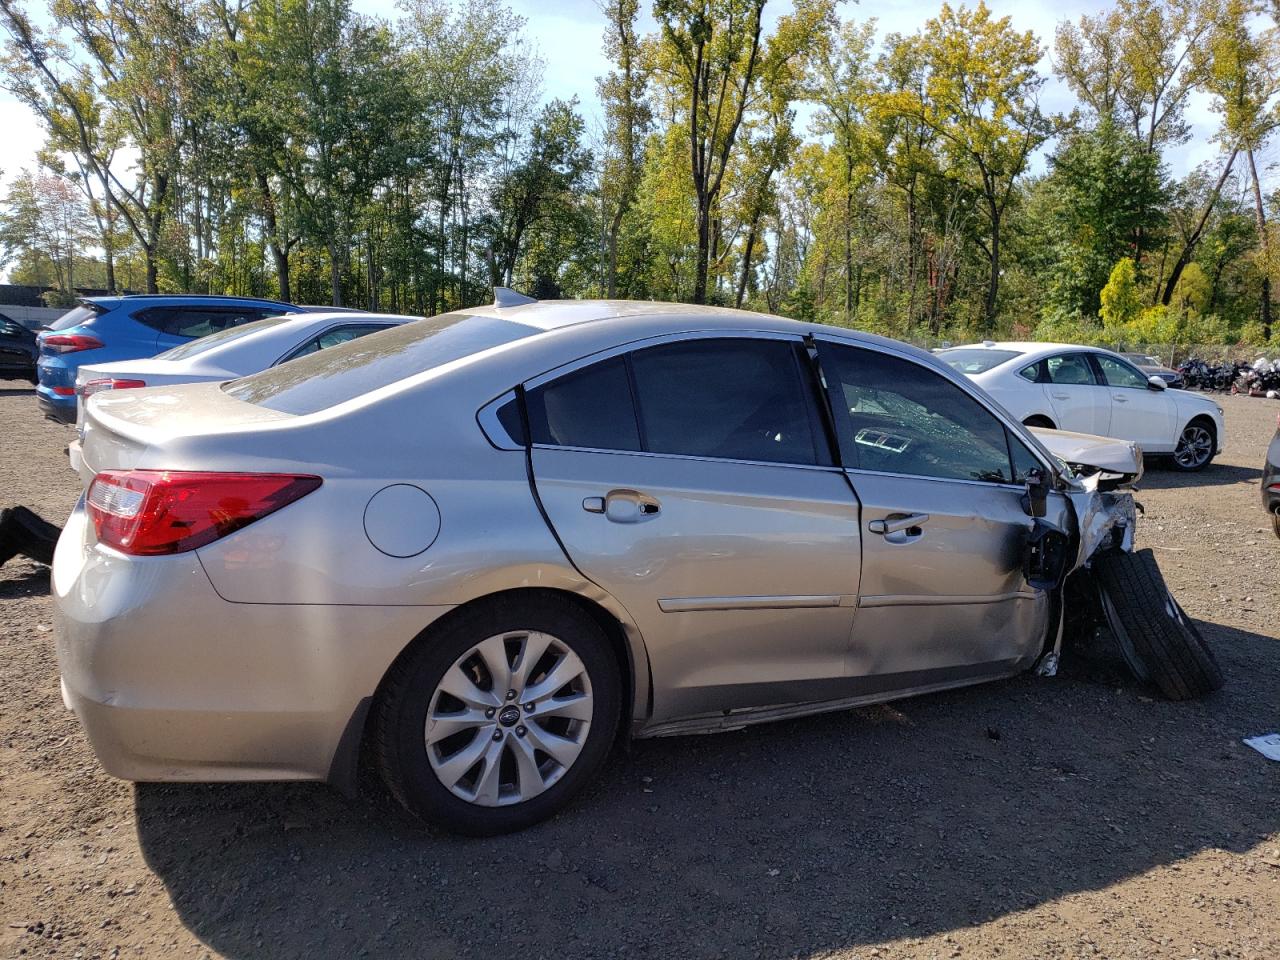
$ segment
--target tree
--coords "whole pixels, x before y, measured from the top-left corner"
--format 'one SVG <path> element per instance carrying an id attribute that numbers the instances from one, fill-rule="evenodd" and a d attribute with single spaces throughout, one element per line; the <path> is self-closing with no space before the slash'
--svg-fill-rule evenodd
<path id="1" fill-rule="evenodd" d="M 493 202 L 495 222 L 491 250 L 490 280 L 493 285 L 510 285 L 527 237 L 533 230 L 552 221 L 589 236 L 590 224 L 582 198 L 587 174 L 593 162 L 592 154 L 583 145 L 584 123 L 576 111 L 576 103 L 554 100 L 542 110 L 530 133 L 528 150 L 521 162 L 498 184 Z M 543 280 L 544 286 L 559 289 L 554 273 L 544 261 L 534 278 Z"/>
<path id="2" fill-rule="evenodd" d="M 1128 257 L 1137 265 L 1152 248 L 1165 220 L 1162 211 L 1168 199 L 1158 155 L 1146 150 L 1142 140 L 1107 117 L 1094 129 L 1073 132 L 1049 159 L 1050 174 L 1035 188 L 1045 197 L 1045 210 L 1031 228 L 1049 256 L 1051 282 L 1047 297 L 1051 304 L 1073 314 L 1096 315 L 1099 305 L 1098 294 L 1115 262 Z"/>
<path id="3" fill-rule="evenodd" d="M 1116 339 L 1123 339 L 1123 328 L 1137 319 L 1142 310 L 1143 302 L 1136 280 L 1136 268 L 1133 260 L 1127 257 L 1120 260 L 1112 270 L 1108 281 L 1100 293 L 1100 316 L 1109 335 Z"/>
<path id="4" fill-rule="evenodd" d="M 760 62 L 764 0 L 655 0 L 653 13 L 661 29 L 654 63 L 672 89 L 672 96 L 684 105 L 684 122 L 694 197 L 697 240 L 692 301 L 699 304 L 707 302 L 707 282 L 712 236 L 712 223 L 741 124 L 757 82 Z"/>
<path id="5" fill-rule="evenodd" d="M 1214 108 L 1221 116 L 1220 140 L 1245 153 L 1253 190 L 1261 258 L 1264 265 L 1261 275 L 1260 319 L 1265 339 L 1270 340 L 1272 321 L 1269 242 L 1262 189 L 1255 155 L 1265 144 L 1280 122 L 1280 106 L 1276 102 L 1280 87 L 1280 29 L 1274 28 L 1256 32 L 1251 27 L 1251 21 L 1262 13 L 1262 6 L 1249 0 L 1223 0 L 1213 6 L 1212 26 L 1208 38 L 1206 85 L 1214 97 Z"/>
<path id="6" fill-rule="evenodd" d="M 646 99 L 648 71 L 643 64 L 641 46 L 636 24 L 640 5 L 638 0 L 608 0 L 602 7 L 606 22 L 604 41 L 605 51 L 618 68 L 597 81 L 598 93 L 605 112 L 607 139 L 601 182 L 607 218 L 607 261 L 605 267 L 605 295 L 610 298 L 617 296 L 619 287 L 619 238 L 624 219 L 632 208 L 643 171 L 644 138 L 652 121 L 652 111 Z M 623 271 L 625 291 L 630 292 L 633 270 Z"/>
<path id="7" fill-rule="evenodd" d="M 945 2 L 938 18 L 929 20 L 917 40 L 925 60 L 928 78 L 923 98 L 916 97 L 912 91 L 902 91 L 902 112 L 916 115 L 946 142 L 946 150 L 958 175 L 972 177 L 987 220 L 987 236 L 980 244 L 990 266 L 982 316 L 987 330 L 995 329 L 1001 267 L 1001 238 L 1004 216 L 1013 198 L 1016 181 L 1025 172 L 1031 153 L 1055 132 L 1056 123 L 1040 113 L 1037 96 L 1043 81 L 1036 68 L 1043 51 L 1032 33 L 1016 33 L 1008 17 L 993 20 L 989 9 L 981 1 L 976 9 L 953 8 Z"/>
<path id="8" fill-rule="evenodd" d="M 63 296 L 62 302 L 73 302 L 76 263 L 93 239 L 92 222 L 83 199 L 76 188 L 64 178 L 46 173 L 35 174 L 24 169 L 11 183 L 0 211 L 0 246 L 7 262 L 20 257 L 31 268 L 48 267 L 52 271 L 54 283 Z"/>

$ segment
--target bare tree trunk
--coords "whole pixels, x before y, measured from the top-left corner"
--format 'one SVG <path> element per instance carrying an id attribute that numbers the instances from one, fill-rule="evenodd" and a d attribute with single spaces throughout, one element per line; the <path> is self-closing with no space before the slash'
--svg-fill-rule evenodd
<path id="1" fill-rule="evenodd" d="M 331 240 L 328 244 L 331 288 L 331 302 L 333 306 L 340 307 L 344 305 L 342 292 L 340 267 L 338 257 L 337 244 Z"/>
<path id="2" fill-rule="evenodd" d="M 1261 285 L 1261 305 L 1260 316 L 1265 340 L 1270 341 L 1272 326 L 1270 272 L 1271 267 L 1270 248 L 1262 192 L 1255 162 L 1253 147 L 1248 147 L 1247 158 L 1253 185 L 1253 191 L 1255 202 L 1255 213 L 1262 253 L 1263 267 Z"/>
<path id="3" fill-rule="evenodd" d="M 1238 151 L 1238 147 L 1232 150 L 1220 176 L 1206 204 L 1198 223 L 1192 232 L 1186 239 L 1182 250 L 1167 279 L 1160 302 L 1167 307 L 1170 303 L 1176 286 L 1182 272 L 1189 263 L 1223 187 L 1228 178 Z"/>

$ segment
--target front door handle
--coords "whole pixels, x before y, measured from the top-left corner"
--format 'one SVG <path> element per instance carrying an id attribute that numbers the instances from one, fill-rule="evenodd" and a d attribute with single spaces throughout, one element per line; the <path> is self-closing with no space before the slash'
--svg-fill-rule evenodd
<path id="1" fill-rule="evenodd" d="M 661 510 L 660 502 L 655 498 L 634 490 L 622 489 L 615 489 L 603 497 L 588 497 L 583 500 L 583 509 L 588 512 L 604 514 L 607 519 L 616 523 L 637 523 L 652 519 L 658 516 Z"/>
<path id="2" fill-rule="evenodd" d="M 879 519 L 871 520 L 868 524 L 868 528 L 872 533 L 887 535 L 909 530 L 914 527 L 918 527 L 930 519 L 929 514 L 913 514 L 905 515 L 897 514 L 885 519 Z"/>
<path id="3" fill-rule="evenodd" d="M 1122 395 L 1115 394 L 1117 395 L 1113 395 L 1113 399 L 1117 402 L 1122 403 L 1128 402 L 1128 398 Z"/>
<path id="4" fill-rule="evenodd" d="M 1061 393 L 1052 393 L 1053 398 L 1061 400 L 1065 400 L 1069 399 L 1069 394 Z"/>

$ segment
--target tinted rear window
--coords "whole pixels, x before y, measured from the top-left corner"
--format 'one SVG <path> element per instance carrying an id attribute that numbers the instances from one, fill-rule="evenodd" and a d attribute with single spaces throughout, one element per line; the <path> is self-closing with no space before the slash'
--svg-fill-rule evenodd
<path id="1" fill-rule="evenodd" d="M 95 307 L 88 305 L 80 305 L 65 313 L 49 325 L 48 329 L 55 331 L 64 330 L 81 324 L 98 315 L 101 311 Z"/>
<path id="2" fill-rule="evenodd" d="M 982 348 L 957 348 L 939 352 L 936 356 L 959 373 L 971 375 L 987 372 L 997 366 L 1021 355 L 1019 351 L 1001 350 Z"/>
<path id="3" fill-rule="evenodd" d="M 532 392 L 529 399 L 531 428 L 534 442 L 551 445 L 634 451 L 642 450 L 624 357 L 615 357 L 566 375 Z"/>
<path id="4" fill-rule="evenodd" d="M 237 399 L 289 414 L 308 414 L 339 404 L 432 368 L 537 333 L 536 328 L 497 318 L 459 313 L 451 313 L 398 326 L 292 360 L 263 372 L 229 382 L 222 389 Z"/>
<path id="5" fill-rule="evenodd" d="M 214 347 L 220 346 L 256 332 L 268 329 L 291 320 L 297 320 L 296 316 L 281 315 L 227 328 L 173 348 L 157 355 L 156 359 L 177 360 L 199 355 Z"/>

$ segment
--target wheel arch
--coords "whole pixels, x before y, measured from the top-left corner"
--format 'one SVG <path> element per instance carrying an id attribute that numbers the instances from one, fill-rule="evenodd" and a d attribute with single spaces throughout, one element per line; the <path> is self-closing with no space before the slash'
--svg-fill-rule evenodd
<path id="1" fill-rule="evenodd" d="M 1047 429 L 1057 429 L 1055 422 L 1051 416 L 1041 413 L 1032 413 L 1022 419 L 1023 425 L 1029 427 L 1039 427 Z"/>
<path id="2" fill-rule="evenodd" d="M 601 628 L 617 661 L 623 685 L 622 700 L 624 711 L 619 724 L 619 739 L 629 741 L 634 731 L 650 715 L 652 700 L 649 662 L 639 631 L 619 604 L 602 591 L 579 592 L 561 587 L 515 587 L 480 595 L 456 606 L 434 620 L 407 643 L 398 655 L 383 671 L 376 690 L 360 701 L 347 724 L 329 768 L 328 782 L 347 795 L 354 796 L 358 791 L 359 769 L 372 732 L 371 709 L 382 693 L 395 665 L 461 615 L 483 605 L 500 601 L 517 601 L 523 597 L 555 598 L 573 605 L 589 615 Z"/>

